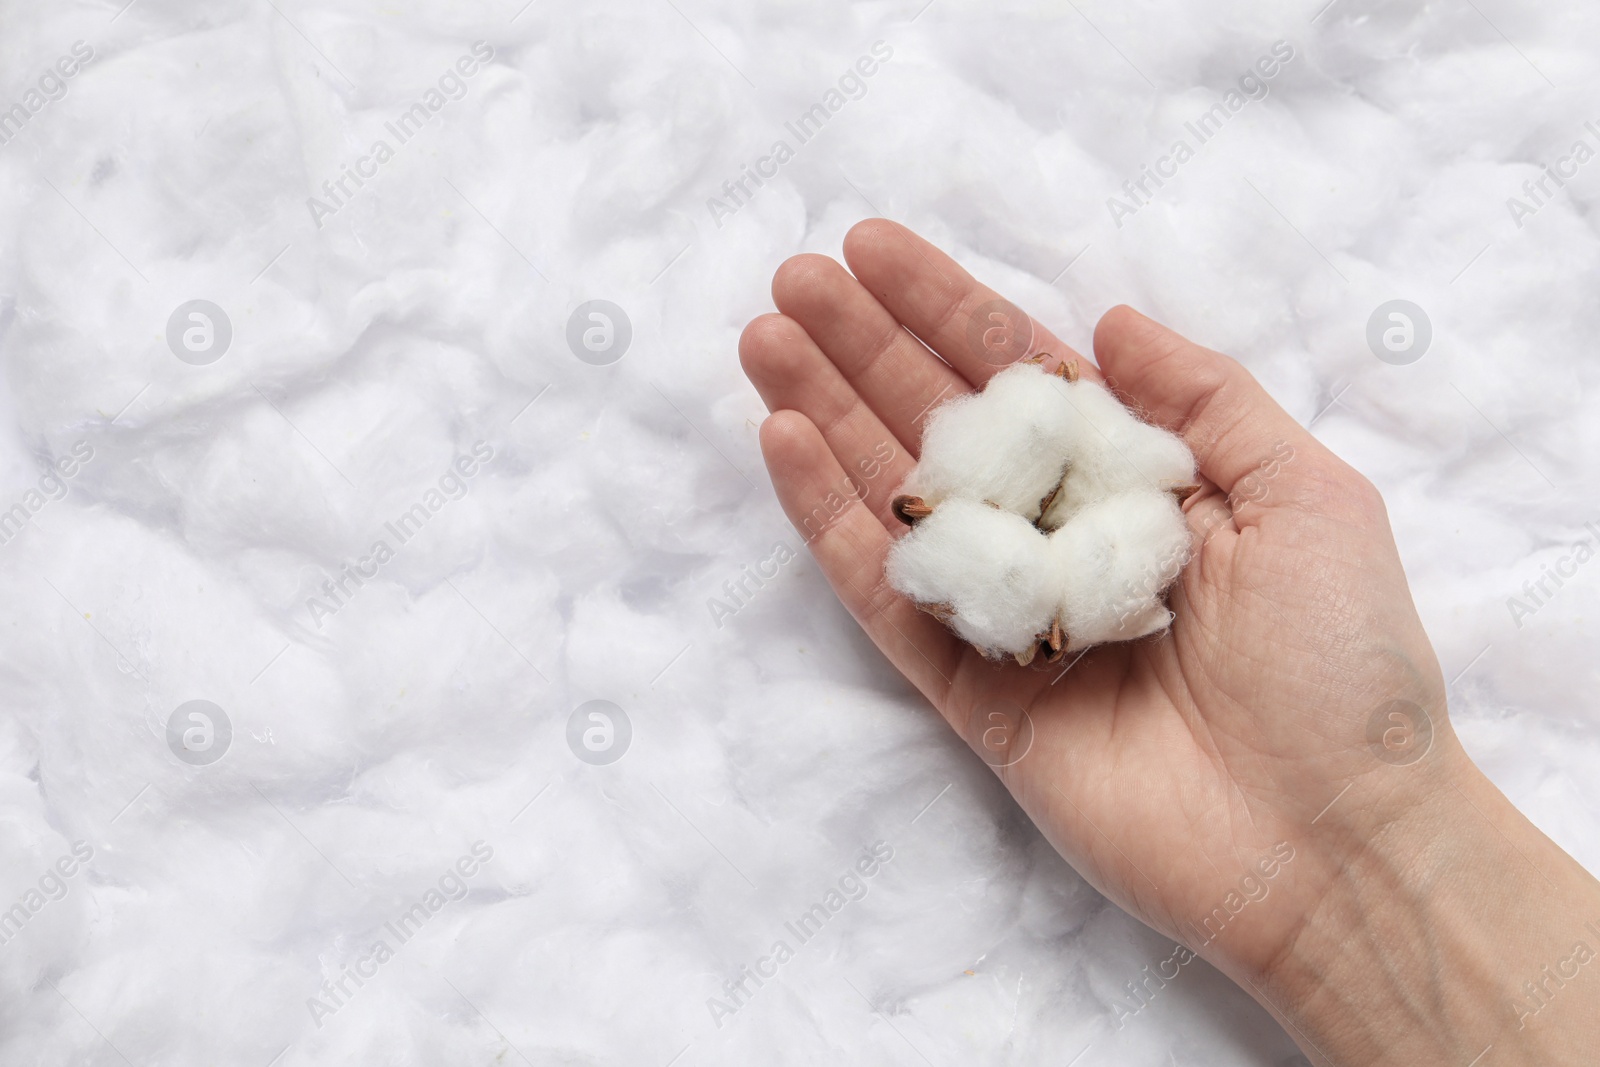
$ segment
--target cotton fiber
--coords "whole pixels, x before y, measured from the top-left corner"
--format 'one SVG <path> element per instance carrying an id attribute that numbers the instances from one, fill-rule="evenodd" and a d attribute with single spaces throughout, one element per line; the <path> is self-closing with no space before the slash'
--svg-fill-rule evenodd
<path id="1" fill-rule="evenodd" d="M 1049 539 L 1027 519 L 984 503 L 954 497 L 937 508 L 896 545 L 887 566 L 890 583 L 949 624 L 962 638 L 990 655 L 1015 654 L 1036 646 L 1039 634 L 1048 629 L 1058 608 L 1057 590 L 1041 578 L 1052 569 Z"/>
<path id="2" fill-rule="evenodd" d="M 1163 630 L 1172 618 L 1161 597 L 1188 558 L 1191 535 L 1174 494 L 1147 488 L 1121 492 L 1080 508 L 1061 528 L 1048 537 L 1053 577 L 1059 582 L 1058 614 L 1066 639 L 1066 652 L 1108 642 L 1133 639 Z"/>
<path id="3" fill-rule="evenodd" d="M 930 508 L 953 496 L 986 501 L 1033 521 L 1040 517 L 1042 502 L 1061 482 L 1068 458 L 1084 428 L 1084 419 L 1078 415 L 1068 394 L 1068 383 L 1036 364 L 1018 363 L 996 375 L 983 390 L 946 403 L 933 411 L 924 430 L 921 461 L 901 492 L 920 498 Z"/>
<path id="4" fill-rule="evenodd" d="M 1017 364 L 995 376 L 981 392 L 949 402 L 929 417 L 919 463 L 894 501 L 894 511 L 914 528 L 891 551 L 886 568 L 890 584 L 991 658 L 1009 655 L 1026 666 L 1042 648 L 1052 662 L 1068 651 L 1159 633 L 1172 619 L 1162 597 L 1189 558 L 1190 535 L 1180 502 L 1194 488 L 1195 460 L 1180 437 L 1140 421 L 1103 386 L 1079 378 L 1072 363 L 1048 373 L 1039 361 Z"/>
<path id="5" fill-rule="evenodd" d="M 1176 490 L 1194 484 L 1196 463 L 1186 444 L 1174 434 L 1140 421 L 1103 386 L 1087 381 L 1060 385 L 1069 391 L 1073 413 L 1070 464 L 1060 490 L 1040 523 L 1047 529 L 1057 529 L 1080 508 L 1120 492 L 1141 489 Z"/>

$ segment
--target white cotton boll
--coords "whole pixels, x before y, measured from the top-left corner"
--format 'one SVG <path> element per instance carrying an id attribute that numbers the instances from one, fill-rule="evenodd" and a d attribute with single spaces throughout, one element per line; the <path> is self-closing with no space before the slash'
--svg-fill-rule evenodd
<path id="1" fill-rule="evenodd" d="M 885 568 L 891 586 L 922 605 L 945 605 L 950 611 L 949 625 L 964 639 L 987 654 L 1017 653 L 1034 647 L 1053 619 L 1058 595 L 1046 536 L 1021 516 L 972 501 L 954 499 L 943 503 L 892 547 Z"/>
<path id="2" fill-rule="evenodd" d="M 1172 618 L 1161 597 L 1188 560 L 1192 540 L 1184 515 L 1174 496 L 1164 490 L 1146 489 L 1121 493 L 1084 507 L 1048 538 L 1060 598 L 1058 608 L 1070 650 L 1142 637 L 1165 628 Z"/>
<path id="3" fill-rule="evenodd" d="M 1104 387 L 1087 381 L 1068 382 L 1036 365 L 1018 364 L 996 376 L 982 392 L 937 409 L 925 433 L 921 463 L 901 491 L 932 509 L 890 554 L 888 579 L 895 588 L 938 612 L 958 634 L 989 655 L 1023 654 L 1024 663 L 1058 617 L 1072 649 L 1145 636 L 1167 627 L 1171 617 L 1161 596 L 1188 558 L 1190 536 L 1173 488 L 1192 484 L 1196 466 L 1186 444 L 1177 436 L 1141 421 Z M 1033 523 L 1058 533 L 1046 540 Z M 1041 517 L 1040 502 L 1053 498 Z"/>
<path id="4" fill-rule="evenodd" d="M 1073 411 L 1074 437 L 1071 448 L 1072 461 L 1058 494 L 1040 522 L 1047 529 L 1058 529 L 1076 510 L 1120 492 L 1156 488 L 1164 490 L 1194 484 L 1196 462 L 1181 437 L 1141 421 L 1103 386 L 1084 380 L 1065 386 Z"/>
<path id="5" fill-rule="evenodd" d="M 924 431 L 919 465 L 900 491 L 934 506 L 951 497 L 990 502 L 1031 521 L 1039 517 L 1042 500 L 1058 485 L 1079 434 L 1079 419 L 1068 399 L 1067 383 L 1037 365 L 1018 363 L 994 376 L 982 391 L 945 404 L 934 411 Z"/>

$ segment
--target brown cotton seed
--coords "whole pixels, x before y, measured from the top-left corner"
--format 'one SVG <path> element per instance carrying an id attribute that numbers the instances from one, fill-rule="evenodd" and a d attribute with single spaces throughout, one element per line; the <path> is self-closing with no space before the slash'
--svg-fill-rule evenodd
<path id="1" fill-rule="evenodd" d="M 1052 373 L 1070 383 L 1078 381 L 1080 376 L 1076 360 L 1063 359 L 1058 361 L 1057 365 Z M 1022 361 L 1023 363 L 1042 367 L 1049 359 L 1054 358 L 1048 353 L 1041 352 Z"/>
<path id="2" fill-rule="evenodd" d="M 1063 479 L 1042 498 L 1039 505 L 1039 519 L 1034 522 L 1037 527 L 1061 492 L 1065 479 L 1063 475 Z"/>
<path id="3" fill-rule="evenodd" d="M 1064 631 L 1059 615 L 1052 622 L 1050 628 L 1039 635 L 1030 647 L 1013 655 L 1019 666 L 1026 667 L 1034 663 L 1040 652 L 1044 654 L 1044 663 L 1056 663 L 1064 656 L 1067 643 L 1067 636 Z"/>
<path id="4" fill-rule="evenodd" d="M 921 497 L 906 495 L 902 495 L 894 498 L 891 503 L 891 509 L 898 520 L 908 526 L 914 526 L 919 520 L 932 514 L 933 508 L 927 505 Z"/>
<path id="5" fill-rule="evenodd" d="M 1181 506 L 1184 503 L 1192 496 L 1199 492 L 1202 487 L 1197 484 L 1190 484 L 1188 485 L 1178 486 L 1174 487 L 1170 490 L 1174 495 Z"/>
<path id="6" fill-rule="evenodd" d="M 947 624 L 955 617 L 956 611 L 952 605 L 943 603 L 916 603 L 917 609 L 933 617 L 942 623 Z"/>
<path id="7" fill-rule="evenodd" d="M 1044 653 L 1044 663 L 1051 664 L 1058 662 L 1064 657 L 1068 640 L 1059 616 L 1052 619 L 1050 629 L 1040 634 L 1032 648 L 1027 653 L 1025 662 L 1021 654 L 1017 656 L 1019 664 L 1026 666 L 1033 661 L 1038 653 Z"/>

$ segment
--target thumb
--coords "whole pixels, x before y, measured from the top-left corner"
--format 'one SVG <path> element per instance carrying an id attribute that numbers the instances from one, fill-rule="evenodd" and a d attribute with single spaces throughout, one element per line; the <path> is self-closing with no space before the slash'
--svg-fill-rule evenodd
<path id="1" fill-rule="evenodd" d="M 1263 511 L 1236 517 L 1241 527 L 1257 520 L 1266 510 L 1287 505 L 1321 509 L 1330 500 L 1329 484 L 1351 485 L 1362 480 L 1285 411 L 1238 361 L 1200 346 L 1129 307 L 1119 306 L 1106 313 L 1095 330 L 1093 350 L 1109 384 L 1144 409 L 1152 420 L 1179 433 L 1193 451 L 1202 474 L 1228 495 L 1261 504 Z M 1264 477 L 1270 484 L 1255 484 Z"/>

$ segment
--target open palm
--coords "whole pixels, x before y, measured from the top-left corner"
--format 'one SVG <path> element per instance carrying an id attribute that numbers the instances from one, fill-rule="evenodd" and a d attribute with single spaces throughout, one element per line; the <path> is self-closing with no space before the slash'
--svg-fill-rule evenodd
<path id="1" fill-rule="evenodd" d="M 1343 842 L 1373 831 L 1355 788 L 1390 790 L 1421 753 L 1433 764 L 1462 757 L 1445 717 L 1443 680 L 1410 598 L 1381 500 L 1372 486 L 1291 419 L 1237 362 L 1187 341 L 1125 307 L 1109 311 L 1095 332 L 1095 367 L 1030 319 L 992 346 L 983 329 L 996 311 L 1021 316 L 932 245 L 894 223 L 873 219 L 855 226 L 844 242 L 848 269 L 823 256 L 797 256 L 779 268 L 772 289 L 779 312 L 753 320 L 740 340 L 743 365 L 771 411 L 760 438 L 777 493 L 843 602 L 881 650 L 963 737 L 995 765 L 1005 784 L 1062 855 L 1098 889 L 1149 924 L 1244 980 L 1270 964 L 1314 913 Z M 935 404 L 980 386 L 1008 360 L 1041 353 L 1074 360 L 1154 421 L 1183 435 L 1198 459 L 1204 488 L 1185 504 L 1198 550 L 1170 595 L 1175 624 L 1161 635 L 1027 668 L 988 661 L 886 584 L 883 558 L 902 528 L 888 505 L 915 460 L 922 422 Z M 1395 739 L 1394 754 L 1372 743 L 1375 720 Z M 1223 904 L 1249 900 L 1248 919 Z"/>

